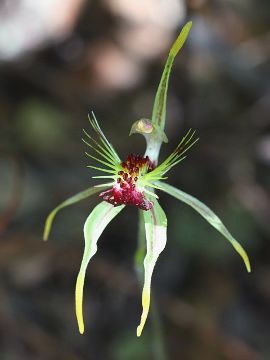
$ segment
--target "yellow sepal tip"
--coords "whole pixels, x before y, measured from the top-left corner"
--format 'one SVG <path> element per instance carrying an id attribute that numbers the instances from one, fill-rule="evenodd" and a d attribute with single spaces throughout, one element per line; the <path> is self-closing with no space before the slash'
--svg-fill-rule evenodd
<path id="1" fill-rule="evenodd" d="M 78 326 L 80 334 L 82 334 L 84 333 L 84 329 L 83 310 L 83 294 L 84 278 L 84 274 L 80 273 L 79 274 L 77 279 L 75 295 L 75 300 L 76 314 Z"/>
<path id="2" fill-rule="evenodd" d="M 143 289 L 142 298 L 142 303 L 143 311 L 141 317 L 141 321 L 138 327 L 137 328 L 137 337 L 140 337 L 144 327 L 148 314 L 150 306 L 150 289 L 146 288 Z"/>
<path id="3" fill-rule="evenodd" d="M 79 331 L 82 336 L 84 333 L 84 325 L 82 324 L 77 325 L 79 326 Z"/>
<path id="4" fill-rule="evenodd" d="M 248 273 L 252 272 L 251 271 L 251 267 L 250 263 L 249 258 L 246 252 L 243 248 L 238 242 L 234 241 L 233 244 L 233 245 L 235 249 L 239 254 L 242 258 L 246 267 Z"/>

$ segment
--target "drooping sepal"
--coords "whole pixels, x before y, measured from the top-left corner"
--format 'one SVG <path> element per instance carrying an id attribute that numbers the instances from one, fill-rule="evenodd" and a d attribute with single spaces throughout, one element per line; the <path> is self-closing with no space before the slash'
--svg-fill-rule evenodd
<path id="1" fill-rule="evenodd" d="M 51 211 L 46 220 L 44 230 L 43 237 L 44 241 L 48 240 L 49 235 L 51 230 L 52 224 L 56 215 L 59 211 L 65 207 L 69 206 L 78 202 L 93 195 L 98 192 L 100 192 L 100 190 L 108 188 L 110 185 L 103 184 L 98 187 L 93 186 L 87 189 L 81 192 L 80 192 L 73 196 L 67 199 L 56 207 L 55 209 Z"/>
<path id="2" fill-rule="evenodd" d="M 83 292 L 86 269 L 90 260 L 95 254 L 97 250 L 97 242 L 100 236 L 106 227 L 112 220 L 124 207 L 124 205 L 119 206 L 115 207 L 110 204 L 106 202 L 102 202 L 96 206 L 90 214 L 87 219 L 84 226 L 84 231 L 85 245 L 83 257 L 79 273 L 77 278 L 75 294 L 76 314 L 80 334 L 84 333 L 83 306 Z"/>
<path id="3" fill-rule="evenodd" d="M 189 205 L 195 210 L 205 219 L 229 241 L 241 257 L 243 260 L 247 270 L 249 273 L 251 270 L 250 262 L 246 252 L 240 244 L 230 233 L 218 216 L 209 208 L 203 203 L 199 200 L 192 196 L 166 183 L 157 181 L 157 184 L 160 189 L 181 201 Z"/>
<path id="4" fill-rule="evenodd" d="M 147 250 L 146 255 L 144 261 L 144 268 L 145 272 L 144 277 L 144 284 L 142 294 L 142 305 L 143 309 L 139 326 L 137 328 L 137 336 L 140 336 L 144 327 L 148 314 L 150 306 L 151 288 L 151 281 L 154 268 L 157 260 L 160 254 L 165 247 L 167 238 L 167 219 L 165 214 L 163 210 L 156 199 L 154 197 L 152 200 L 154 204 L 152 209 L 143 212 L 145 225 L 146 239 L 146 244 Z"/>

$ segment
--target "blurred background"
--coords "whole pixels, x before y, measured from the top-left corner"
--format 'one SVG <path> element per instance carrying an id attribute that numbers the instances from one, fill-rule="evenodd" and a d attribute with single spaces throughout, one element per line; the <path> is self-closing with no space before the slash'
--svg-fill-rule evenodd
<path id="1" fill-rule="evenodd" d="M 269 0 L 99 0 L 2 0 L 0 4 L 0 297 L 0 360 L 61 359 L 128 360 L 203 359 L 270 359 L 270 353 L 270 128 L 269 57 L 270 53 Z M 160 201 L 168 216 L 168 243 L 157 264 L 153 279 L 153 290 L 160 329 L 156 331 L 156 321 L 149 319 L 142 337 L 136 338 L 136 330 L 141 314 L 141 291 L 134 272 L 133 257 L 136 249 L 137 209 L 129 207 L 114 220 L 101 236 L 98 252 L 88 268 L 84 299 L 86 331 L 84 336 L 79 335 L 74 312 L 74 289 L 83 249 L 83 224 L 88 214 L 100 199 L 96 196 L 64 210 L 57 215 L 48 244 L 42 241 L 43 226 L 47 215 L 60 201 L 98 182 L 90 177 L 96 174 L 85 166 L 90 163 L 84 154 L 85 147 L 81 140 L 82 128 L 89 128 L 87 117 L 89 111 L 94 110 L 102 128 L 123 159 L 131 152 L 143 154 L 145 149 L 144 139 L 138 135 L 127 137 L 132 123 L 142 117 L 150 117 L 155 93 L 170 46 L 186 20 L 193 20 L 193 27 L 187 42 L 175 62 L 169 88 L 166 133 L 170 141 L 162 147 L 161 160 L 170 153 L 186 130 L 191 127 L 197 130 L 200 140 L 189 153 L 188 158 L 169 174 L 169 182 L 201 199 L 218 214 L 249 254 L 253 271 L 247 274 L 241 259 L 224 239 L 191 209 L 164 194 L 160 194 Z"/>

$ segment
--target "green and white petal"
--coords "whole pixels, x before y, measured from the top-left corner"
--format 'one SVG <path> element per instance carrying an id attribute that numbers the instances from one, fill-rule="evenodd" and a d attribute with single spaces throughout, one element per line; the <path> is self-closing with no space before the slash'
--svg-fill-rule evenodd
<path id="1" fill-rule="evenodd" d="M 234 248 L 242 258 L 245 264 L 247 271 L 250 272 L 251 270 L 250 262 L 248 256 L 246 252 L 236 239 L 233 237 L 217 215 L 209 208 L 203 203 L 194 197 L 166 183 L 157 181 L 157 185 L 165 192 L 190 206 L 194 209 L 203 217 L 215 228 L 231 243 Z"/>
<path id="2" fill-rule="evenodd" d="M 44 230 L 43 237 L 44 241 L 48 240 L 48 239 L 54 219 L 59 210 L 63 209 L 65 207 L 69 206 L 95 194 L 95 193 L 99 192 L 103 189 L 109 188 L 111 184 L 103 184 L 98 186 L 98 188 L 94 186 L 87 189 L 81 192 L 80 192 L 73 196 L 69 198 L 60 204 L 53 210 L 51 211 L 46 220 Z"/>
<path id="3" fill-rule="evenodd" d="M 90 214 L 87 219 L 84 226 L 84 231 L 85 245 L 83 257 L 79 273 L 77 278 L 75 294 L 76 314 L 80 334 L 84 333 L 83 306 L 83 292 L 86 269 L 91 258 L 93 257 L 97 250 L 97 242 L 100 236 L 106 227 L 112 220 L 124 207 L 124 205 L 119 206 L 115 207 L 107 202 L 102 202 L 96 206 Z"/>
<path id="4" fill-rule="evenodd" d="M 147 211 L 143 211 L 145 225 L 147 250 L 146 255 L 144 261 L 144 267 L 145 271 L 144 278 L 144 284 L 142 294 L 142 305 L 143 309 L 139 326 L 137 328 L 137 336 L 140 336 L 144 327 L 148 314 L 150 306 L 151 286 L 151 280 L 155 264 L 160 254 L 164 249 L 166 244 L 167 236 L 167 219 L 165 214 L 163 210 L 156 199 L 152 198 L 153 203 L 153 208 Z"/>

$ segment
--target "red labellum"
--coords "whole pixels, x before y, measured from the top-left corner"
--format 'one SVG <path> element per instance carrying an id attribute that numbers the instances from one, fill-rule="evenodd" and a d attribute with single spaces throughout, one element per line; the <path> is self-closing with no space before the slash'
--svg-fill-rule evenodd
<path id="1" fill-rule="evenodd" d="M 122 162 L 121 165 L 123 170 L 119 171 L 118 174 L 119 176 L 115 185 L 110 189 L 101 193 L 100 195 L 103 199 L 103 200 L 108 202 L 115 206 L 121 205 L 123 204 L 136 206 L 143 210 L 148 210 L 153 207 L 153 203 L 145 198 L 143 191 L 138 190 L 137 183 L 140 176 L 141 175 L 153 170 L 154 167 L 148 156 L 144 157 L 139 155 L 135 155 L 131 154 L 127 158 L 126 162 Z"/>

